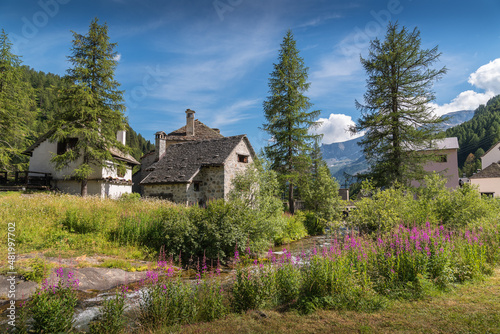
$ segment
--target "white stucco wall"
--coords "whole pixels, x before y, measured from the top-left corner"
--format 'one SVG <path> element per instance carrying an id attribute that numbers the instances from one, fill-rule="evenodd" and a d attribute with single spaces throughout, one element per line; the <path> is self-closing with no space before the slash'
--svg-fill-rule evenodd
<path id="1" fill-rule="evenodd" d="M 477 185 L 479 188 L 479 192 L 482 193 L 493 193 L 495 198 L 496 197 L 500 197 L 500 178 L 479 178 L 475 179 L 470 179 L 470 183 L 473 185 Z"/>
<path id="2" fill-rule="evenodd" d="M 424 170 L 428 172 L 434 171 L 438 173 L 447 179 L 446 188 L 457 188 L 459 184 L 458 162 L 457 151 L 456 149 L 443 149 L 445 150 L 433 151 L 425 151 L 429 154 L 440 155 L 447 155 L 447 161 L 445 162 L 428 161 L 424 166 Z M 417 181 L 411 181 L 412 186 L 417 187 L 421 184 Z"/>
<path id="3" fill-rule="evenodd" d="M 102 198 L 109 197 L 109 198 L 118 199 L 123 193 L 132 193 L 131 185 L 125 184 L 117 184 L 100 180 L 89 180 L 87 186 L 87 191 L 88 195 L 94 196 L 98 196 Z M 81 184 L 79 181 L 71 180 L 54 180 L 53 183 L 56 188 L 62 192 L 75 195 L 81 195 Z"/>
<path id="4" fill-rule="evenodd" d="M 482 157 L 481 158 L 482 165 L 482 169 L 484 169 L 493 163 L 498 163 L 500 160 L 500 142 L 499 142 Z"/>
<path id="5" fill-rule="evenodd" d="M 81 188 L 80 182 L 72 180 L 66 180 L 67 177 L 71 176 L 75 168 L 83 162 L 82 158 L 77 159 L 77 161 L 70 163 L 68 167 L 61 170 L 57 170 L 51 160 L 53 156 L 57 151 L 57 142 L 52 142 L 46 140 L 33 150 L 30 160 L 29 171 L 47 173 L 51 173 L 52 179 L 52 185 L 63 192 L 71 194 L 81 194 Z M 118 177 L 116 168 L 113 162 L 107 161 L 108 168 L 102 168 L 98 166 L 93 167 L 94 171 L 90 177 L 88 184 L 88 195 L 97 195 L 104 197 L 118 198 L 124 193 L 132 193 L 132 188 L 131 184 L 117 184 L 101 180 L 102 178 L 109 177 L 115 178 L 132 182 L 132 170 L 131 166 L 127 165 L 127 170 L 124 177 Z"/>
<path id="6" fill-rule="evenodd" d="M 71 175 L 72 171 L 82 162 L 81 158 L 74 162 L 69 164 L 67 168 L 60 170 L 56 170 L 55 165 L 51 161 L 52 157 L 56 154 L 57 150 L 57 142 L 51 142 L 48 140 L 44 140 L 38 147 L 34 149 L 30 158 L 29 171 L 48 173 L 52 173 L 52 178 L 57 179 L 63 179 L 67 175 Z"/>

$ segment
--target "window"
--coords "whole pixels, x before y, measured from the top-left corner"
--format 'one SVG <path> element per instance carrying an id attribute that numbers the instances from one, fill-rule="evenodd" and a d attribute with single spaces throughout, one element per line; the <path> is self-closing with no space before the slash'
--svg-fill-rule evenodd
<path id="1" fill-rule="evenodd" d="M 61 155 L 65 153 L 65 152 L 74 148 L 75 147 L 76 147 L 78 140 L 78 138 L 68 138 L 64 140 L 57 143 L 57 155 Z"/>
<path id="2" fill-rule="evenodd" d="M 447 161 L 447 155 L 438 155 L 437 158 L 437 162 L 444 163 L 448 162 Z"/>
<path id="3" fill-rule="evenodd" d="M 125 176 L 127 171 L 127 167 L 123 164 L 119 164 L 117 167 L 117 176 L 122 178 L 123 177 Z"/>
<path id="4" fill-rule="evenodd" d="M 494 193 L 492 192 L 481 192 L 481 195 L 486 197 L 490 197 L 492 198 L 494 197 Z"/>
<path id="5" fill-rule="evenodd" d="M 201 182 L 194 182 L 193 184 L 194 190 L 195 192 L 199 192 L 200 190 L 200 186 Z"/>
<path id="6" fill-rule="evenodd" d="M 243 163 L 248 163 L 248 155 L 246 155 L 238 154 L 238 162 Z"/>

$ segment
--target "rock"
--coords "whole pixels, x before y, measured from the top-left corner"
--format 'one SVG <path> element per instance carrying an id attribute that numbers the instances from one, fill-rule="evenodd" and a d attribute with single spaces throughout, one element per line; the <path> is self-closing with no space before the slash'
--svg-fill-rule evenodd
<path id="1" fill-rule="evenodd" d="M 121 285 L 136 282 L 146 278 L 147 272 L 128 272 L 121 269 L 111 268 L 96 268 L 92 267 L 84 268 L 70 268 L 63 268 L 63 276 L 67 279 L 69 271 L 73 273 L 75 278 L 79 280 L 78 289 L 82 291 L 105 291 Z M 26 281 L 17 276 L 15 279 L 15 300 L 23 300 L 29 298 L 35 291 L 39 284 L 31 281 Z M 0 275 L 0 305 L 7 303 L 10 299 L 9 294 L 11 283 L 8 276 Z M 54 268 L 48 280 L 49 284 L 57 284 L 58 279 Z"/>
<path id="2" fill-rule="evenodd" d="M 15 295 L 14 298 L 9 298 L 9 294 L 11 290 L 11 285 L 10 276 L 6 276 L 0 275 L 0 305 L 5 303 L 12 299 L 15 300 L 21 300 L 26 299 L 34 293 L 38 285 L 38 283 L 30 281 L 26 281 L 20 278 L 19 276 L 15 277 L 15 287 L 13 290 Z"/>

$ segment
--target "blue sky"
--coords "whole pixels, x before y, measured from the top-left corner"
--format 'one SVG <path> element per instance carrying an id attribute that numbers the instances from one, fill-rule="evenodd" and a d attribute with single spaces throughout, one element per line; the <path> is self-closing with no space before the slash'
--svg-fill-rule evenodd
<path id="1" fill-rule="evenodd" d="M 72 31 L 85 34 L 94 16 L 108 24 L 111 41 L 116 42 L 119 59 L 116 77 L 125 93 L 127 109 L 126 114 L 132 127 L 146 138 L 154 142 L 154 133 L 159 130 L 170 132 L 185 124 L 185 109 L 196 110 L 196 117 L 209 126 L 220 128 L 223 135 L 247 134 L 257 151 L 266 144 L 269 137 L 258 128 L 264 123 L 262 104 L 268 94 L 268 80 L 278 56 L 279 47 L 287 30 L 291 28 L 309 71 L 310 90 L 306 93 L 316 109 L 321 110 L 323 141 L 327 143 L 351 139 L 344 129 L 360 116 L 353 101 L 361 101 L 366 90 L 366 76 L 359 62 L 359 55 L 367 55 L 369 40 L 378 37 L 383 39 L 388 20 L 396 21 L 410 29 L 417 27 L 421 31 L 422 45 L 426 49 L 438 45 L 442 55 L 437 66 L 448 68 L 448 74 L 433 87 L 436 93 L 435 109 L 438 114 L 465 109 L 473 109 L 500 92 L 500 26 L 498 22 L 500 3 L 496 0 L 461 1 L 457 0 L 392 0 L 388 1 L 294 0 L 182 0 L 174 1 L 144 0 L 42 0 L 38 1 L 11 0 L 0 3 L 0 28 L 5 29 L 14 44 L 14 51 L 21 56 L 24 64 L 38 70 L 64 75 L 70 64 L 65 60 L 71 51 Z"/>

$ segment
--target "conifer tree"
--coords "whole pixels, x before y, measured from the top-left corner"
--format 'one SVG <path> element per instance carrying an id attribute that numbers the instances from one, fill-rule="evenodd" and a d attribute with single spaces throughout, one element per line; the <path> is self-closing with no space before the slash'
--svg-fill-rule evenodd
<path id="1" fill-rule="evenodd" d="M 34 92 L 31 86 L 23 78 L 23 73 L 20 57 L 12 53 L 12 44 L 9 39 L 7 33 L 2 29 L 0 36 L 0 145 L 0 170 L 22 169 L 21 164 L 24 160 L 20 155 L 21 150 L 26 147 L 26 138 L 30 132 L 27 123 L 33 116 L 35 108 L 34 101 Z"/>
<path id="2" fill-rule="evenodd" d="M 274 69 L 269 80 L 269 95 L 263 105 L 264 113 L 267 123 L 263 124 L 263 129 L 272 137 L 272 142 L 265 149 L 265 153 L 271 164 L 271 168 L 277 172 L 282 182 L 287 184 L 290 213 L 294 213 L 294 188 L 297 183 L 301 170 L 305 170 L 310 163 L 309 153 L 313 142 L 318 136 L 310 133 L 310 128 L 318 124 L 313 120 L 318 118 L 320 110 L 309 111 L 312 105 L 304 94 L 308 90 L 310 83 L 307 82 L 308 70 L 299 54 L 292 32 L 288 30 L 282 42 L 277 64 L 274 64 Z"/>
<path id="3" fill-rule="evenodd" d="M 92 173 L 99 168 L 106 167 L 106 161 L 114 161 L 109 149 L 113 147 L 121 149 L 126 149 L 116 140 L 116 131 L 124 128 L 125 123 L 123 97 L 123 92 L 118 89 L 119 84 L 114 78 L 114 72 L 117 64 L 115 48 L 117 44 L 109 41 L 107 24 L 98 24 L 98 19 L 96 18 L 91 22 L 87 36 L 73 32 L 73 45 L 69 59 L 73 67 L 67 70 L 66 80 L 69 86 L 61 91 L 60 102 L 64 108 L 58 119 L 52 139 L 56 140 L 60 143 L 66 143 L 66 150 L 60 154 L 53 156 L 52 160 L 60 170 L 72 163 L 78 164 L 71 177 L 81 181 L 81 195 L 86 197 L 88 180 Z"/>
<path id="4" fill-rule="evenodd" d="M 423 164 L 430 156 L 418 152 L 419 149 L 430 148 L 438 132 L 441 119 L 434 115 L 429 103 L 435 98 L 432 88 L 432 83 L 446 73 L 446 68 L 434 69 L 430 66 L 437 61 L 440 55 L 437 46 L 431 49 L 421 49 L 420 33 L 417 28 L 410 32 L 404 27 L 400 29 L 397 23 L 389 23 L 384 42 L 376 39 L 370 43 L 368 58 L 361 57 L 361 62 L 368 76 L 367 83 L 367 90 L 364 96 L 364 105 L 356 101 L 356 107 L 363 112 L 356 125 L 350 129 L 352 133 L 367 131 L 361 143 L 366 157 L 371 166 L 370 175 L 378 186 L 384 186 L 396 183 L 407 184 L 414 179 L 420 179 L 424 176 Z"/>

